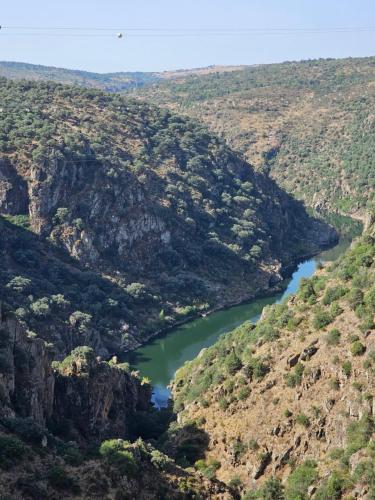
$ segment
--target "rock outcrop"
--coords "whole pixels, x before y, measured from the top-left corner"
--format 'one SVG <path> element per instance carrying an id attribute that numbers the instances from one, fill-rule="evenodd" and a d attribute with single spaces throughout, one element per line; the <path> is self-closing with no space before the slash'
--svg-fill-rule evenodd
<path id="1" fill-rule="evenodd" d="M 123 365 L 104 362 L 97 358 L 93 350 L 87 347 L 76 348 L 64 361 L 51 366 L 53 354 L 44 340 L 28 336 L 22 325 L 0 306 L 0 391 L 2 403 L 0 407 L 0 416 L 30 418 L 41 426 L 45 426 L 47 422 L 53 422 L 54 427 L 69 426 L 71 437 L 77 440 L 104 439 L 108 437 L 123 437 L 129 435 L 129 426 L 138 411 L 150 410 L 151 388 L 148 383 L 143 383 Z"/>

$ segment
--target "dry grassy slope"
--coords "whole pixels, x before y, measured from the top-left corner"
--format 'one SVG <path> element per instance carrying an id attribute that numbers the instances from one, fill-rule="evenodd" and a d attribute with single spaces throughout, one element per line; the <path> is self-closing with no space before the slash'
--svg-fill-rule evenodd
<path id="1" fill-rule="evenodd" d="M 366 237 L 342 258 L 340 262 L 320 271 L 300 289 L 299 293 L 291 298 L 285 306 L 265 311 L 262 320 L 255 329 L 246 324 L 225 337 L 215 346 L 202 352 L 198 359 L 177 371 L 173 389 L 181 423 L 193 418 L 211 437 L 206 459 L 216 458 L 222 464 L 216 475 L 225 482 L 239 476 L 245 490 L 251 490 L 272 476 L 278 476 L 286 485 L 292 471 L 305 460 L 312 459 L 318 462 L 319 478 L 313 483 L 317 486 L 334 471 L 338 470 L 345 479 L 342 493 L 351 494 L 356 491 L 361 499 L 374 483 L 354 475 L 358 463 L 368 460 L 373 464 L 373 447 L 371 441 L 375 428 L 371 420 L 367 430 L 363 430 L 366 416 L 372 419 L 375 412 L 373 401 L 375 376 L 375 329 L 374 325 L 375 303 L 375 232 L 372 228 L 372 237 Z M 254 359 L 261 360 L 269 370 L 263 377 L 248 371 Z M 366 312 L 361 304 L 355 313 L 351 305 L 355 288 L 361 288 L 364 296 L 356 302 L 368 304 Z M 324 306 L 331 289 L 340 290 L 339 286 L 348 291 L 346 295 Z M 316 313 L 320 308 L 332 316 L 325 326 L 317 327 Z M 228 360 L 234 351 L 243 364 L 230 368 Z M 356 426 L 356 438 L 348 435 L 348 426 Z M 344 450 L 333 459 L 331 453 L 336 449 Z M 208 380 L 210 370 L 214 375 L 204 387 L 204 380 Z M 338 456 L 346 457 L 341 466 Z M 340 332 L 340 336 L 330 333 L 336 329 Z"/>
<path id="2" fill-rule="evenodd" d="M 253 67 L 240 71 L 224 74 L 192 76 L 184 81 L 160 82 L 132 92 L 144 98 L 187 114 L 205 122 L 211 130 L 225 138 L 234 149 L 243 153 L 248 161 L 259 168 L 271 168 L 271 175 L 286 189 L 312 206 L 338 210 L 347 213 L 361 213 L 365 205 L 373 199 L 374 187 L 373 142 L 371 138 L 373 125 L 375 67 L 373 58 L 362 59 L 322 60 Z"/>

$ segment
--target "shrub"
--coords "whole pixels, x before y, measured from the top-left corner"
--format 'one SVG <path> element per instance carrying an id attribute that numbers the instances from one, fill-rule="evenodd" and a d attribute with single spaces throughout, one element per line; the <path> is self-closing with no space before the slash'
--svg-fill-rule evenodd
<path id="1" fill-rule="evenodd" d="M 308 417 L 305 414 L 301 413 L 296 416 L 296 423 L 300 425 L 301 425 L 306 428 L 310 426 L 310 421 Z"/>
<path id="2" fill-rule="evenodd" d="M 50 314 L 49 299 L 45 297 L 36 301 L 30 305 L 30 309 L 35 316 L 44 318 L 48 316 Z"/>
<path id="3" fill-rule="evenodd" d="M 318 309 L 315 313 L 313 317 L 313 321 L 312 323 L 314 328 L 317 329 L 321 329 L 328 325 L 330 323 L 331 323 L 332 319 L 329 313 L 321 309 Z"/>
<path id="4" fill-rule="evenodd" d="M 236 477 L 238 476 L 234 477 L 228 482 L 228 486 L 233 489 L 237 490 L 241 488 L 243 483 L 242 484 L 242 480 L 238 477 Z"/>
<path id="5" fill-rule="evenodd" d="M 312 461 L 308 460 L 296 468 L 289 476 L 287 481 L 286 492 L 286 498 L 292 500 L 303 500 L 307 498 L 308 489 L 311 485 L 318 477 L 318 473 L 316 469 L 316 463 Z"/>
<path id="6" fill-rule="evenodd" d="M 359 356 L 364 354 L 366 350 L 366 348 L 358 339 L 351 344 L 350 350 L 352 355 L 355 356 Z"/>
<path id="7" fill-rule="evenodd" d="M 30 289 L 31 284 L 31 280 L 30 279 L 23 276 L 16 276 L 10 280 L 6 286 L 6 287 L 11 289 L 19 293 L 26 292 Z"/>
<path id="8" fill-rule="evenodd" d="M 232 375 L 236 373 L 237 371 L 241 369 L 242 365 L 241 361 L 238 357 L 234 351 L 233 351 L 226 357 L 225 362 L 225 366 L 229 374 Z"/>
<path id="9" fill-rule="evenodd" d="M 331 389 L 336 390 L 338 390 L 340 388 L 340 384 L 338 379 L 336 378 L 334 378 L 330 380 L 330 385 Z"/>
<path id="10" fill-rule="evenodd" d="M 63 456 L 64 461 L 68 464 L 72 466 L 78 466 L 82 464 L 83 460 L 83 456 L 80 451 L 76 447 L 72 446 L 68 446 L 64 451 L 62 456 Z"/>
<path id="11" fill-rule="evenodd" d="M 251 391 L 249 387 L 241 387 L 239 391 L 238 392 L 238 399 L 240 400 L 244 400 L 249 396 Z"/>
<path id="12" fill-rule="evenodd" d="M 324 500 L 328 499 L 333 500 L 341 500 L 342 496 L 346 483 L 345 479 L 338 471 L 334 471 L 331 475 L 323 484 L 316 493 L 314 497 L 317 500 Z"/>
<path id="13" fill-rule="evenodd" d="M 54 223 L 57 224 L 61 224 L 68 220 L 69 213 L 69 209 L 64 207 L 61 207 L 56 210 L 56 213 L 54 217 Z"/>
<path id="14" fill-rule="evenodd" d="M 78 327 L 78 329 L 81 333 L 85 333 L 87 330 L 89 324 L 93 317 L 89 314 L 81 311 L 75 311 L 70 315 L 69 320 L 70 324 L 75 327 Z"/>
<path id="15" fill-rule="evenodd" d="M 144 298 L 146 295 L 146 287 L 143 283 L 133 282 L 126 287 L 126 292 L 133 298 L 137 300 Z"/>
<path id="16" fill-rule="evenodd" d="M 216 472 L 220 467 L 222 465 L 217 460 L 211 459 L 205 460 L 201 459 L 197 461 L 196 461 L 194 465 L 196 469 L 197 470 L 201 472 L 206 478 L 211 479 L 215 478 Z"/>
<path id="17" fill-rule="evenodd" d="M 333 287 L 329 288 L 328 287 L 323 297 L 322 302 L 325 305 L 329 305 L 333 302 L 339 299 L 345 295 L 347 291 L 346 289 L 340 286 L 336 287 Z"/>
<path id="18" fill-rule="evenodd" d="M 222 410 L 226 410 L 229 406 L 229 403 L 227 399 L 223 397 L 222 396 L 219 400 L 219 406 Z"/>
<path id="19" fill-rule="evenodd" d="M 267 479 L 261 489 L 260 493 L 260 497 L 264 500 L 284 500 L 284 488 L 279 478 L 272 477 Z"/>
<path id="20" fill-rule="evenodd" d="M 301 278 L 300 288 L 298 293 L 298 297 L 302 299 L 304 301 L 306 301 L 313 296 L 314 297 L 315 297 L 315 293 L 313 285 L 311 281 L 304 278 L 302 280 Z"/>
<path id="21" fill-rule="evenodd" d="M 247 448 L 243 442 L 242 443 L 241 439 L 237 439 L 233 444 L 232 449 L 235 461 L 237 461 L 244 452 L 245 454 L 245 452 Z"/>
<path id="22" fill-rule="evenodd" d="M 21 461 L 24 455 L 26 450 L 24 444 L 19 439 L 15 437 L 5 436 L 0 436 L 0 467 L 7 470 Z"/>
<path id="23" fill-rule="evenodd" d="M 107 461 L 107 463 L 117 468 L 122 474 L 133 476 L 137 470 L 137 464 L 133 455 L 127 448 L 129 447 L 129 443 L 120 439 L 113 439 L 105 441 L 100 445 L 99 452 L 102 457 Z"/>
<path id="24" fill-rule="evenodd" d="M 248 447 L 250 450 L 255 451 L 259 449 L 259 445 L 256 439 L 252 438 L 249 440 Z"/>
<path id="25" fill-rule="evenodd" d="M 173 460 L 169 458 L 169 457 L 158 450 L 152 450 L 151 453 L 151 463 L 158 469 L 162 471 L 165 471 L 172 462 L 173 464 Z"/>
<path id="26" fill-rule="evenodd" d="M 254 377 L 255 379 L 260 380 L 265 377 L 265 376 L 269 371 L 269 367 L 258 358 L 252 358 L 248 364 L 246 365 L 245 370 L 246 375 L 250 378 Z"/>
<path id="27" fill-rule="evenodd" d="M 350 362 L 351 361 L 344 361 L 342 364 L 342 369 L 346 377 L 349 378 L 351 374 L 352 370 L 352 366 Z"/>
<path id="28" fill-rule="evenodd" d="M 358 307 L 358 306 L 362 304 L 363 302 L 364 295 L 361 289 L 355 287 L 350 290 L 350 291 L 347 298 L 348 300 L 349 305 L 353 311 L 354 310 Z"/>
<path id="29" fill-rule="evenodd" d="M 365 415 L 357 422 L 353 422 L 348 426 L 347 431 L 347 443 L 348 447 L 347 452 L 348 454 L 352 454 L 363 448 L 367 446 L 372 434 L 375 429 L 374 421 L 372 417 Z"/>
<path id="30" fill-rule="evenodd" d="M 301 384 L 304 370 L 304 365 L 301 363 L 297 363 L 296 367 L 295 365 L 294 373 L 290 374 L 287 374 L 285 378 L 287 386 L 290 387 L 296 387 L 296 386 Z"/>
<path id="31" fill-rule="evenodd" d="M 332 320 L 341 314 L 342 314 L 343 310 L 340 306 L 338 302 L 333 302 L 335 303 L 332 303 L 329 313 L 330 321 L 334 321 Z"/>
<path id="32" fill-rule="evenodd" d="M 326 340 L 327 345 L 331 346 L 335 346 L 339 344 L 341 335 L 340 331 L 337 329 L 332 329 L 327 333 L 326 337 L 325 341 Z"/>

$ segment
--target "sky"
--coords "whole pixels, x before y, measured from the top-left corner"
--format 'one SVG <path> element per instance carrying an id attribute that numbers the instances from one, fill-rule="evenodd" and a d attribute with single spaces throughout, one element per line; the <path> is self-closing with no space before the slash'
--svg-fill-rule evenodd
<path id="1" fill-rule="evenodd" d="M 366 56 L 375 55 L 375 0 L 118 0 L 65 0 L 56 2 L 43 0 L 1 0 L 0 19 L 0 60 L 18 61 L 99 72 L 126 71 L 158 71 L 202 67 L 215 64 L 224 65 L 256 64 L 324 57 Z M 219 36 L 203 36 L 190 31 L 189 36 L 133 36 L 140 33 L 128 30 L 132 28 L 208 30 L 227 29 L 281 28 L 327 29 L 347 27 L 373 27 L 373 30 L 362 32 L 343 32 L 316 33 Z M 78 36 L 72 36 L 73 31 L 55 31 L 54 27 L 78 28 Z M 98 28 L 114 28 L 113 32 L 96 30 Z M 34 27 L 48 28 L 43 32 L 30 29 Z M 122 39 L 116 37 L 116 31 L 124 33 Z M 94 32 L 82 30 L 95 28 Z"/>

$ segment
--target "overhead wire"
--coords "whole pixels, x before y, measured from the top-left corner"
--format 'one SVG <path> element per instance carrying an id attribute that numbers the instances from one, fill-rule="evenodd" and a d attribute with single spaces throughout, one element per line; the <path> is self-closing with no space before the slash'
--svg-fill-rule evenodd
<path id="1" fill-rule="evenodd" d="M 332 27 L 259 27 L 246 28 L 232 27 L 228 28 L 212 27 L 178 27 L 171 28 L 123 26 L 109 27 L 85 27 L 63 26 L 6 26 L 0 26 L 0 36 L 46 36 L 69 37 L 75 36 L 82 37 L 112 37 L 116 35 L 121 39 L 123 35 L 126 37 L 185 37 L 208 36 L 259 36 L 282 35 L 320 34 L 339 33 L 363 33 L 375 31 L 375 26 L 354 26 Z"/>

